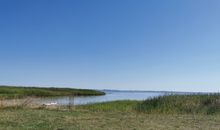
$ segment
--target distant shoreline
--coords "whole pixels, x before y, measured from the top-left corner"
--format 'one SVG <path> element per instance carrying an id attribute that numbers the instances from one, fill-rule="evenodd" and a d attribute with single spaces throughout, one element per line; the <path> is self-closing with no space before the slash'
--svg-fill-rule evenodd
<path id="1" fill-rule="evenodd" d="M 161 91 L 147 90 L 123 90 L 109 89 L 96 89 L 96 90 L 104 92 L 112 92 L 110 91 L 115 92 L 147 92 L 158 93 L 162 92 L 160 93 L 175 93 L 175 94 L 177 93 L 182 94 L 180 93 L 185 94 L 207 94 L 220 93 L 218 92 L 197 92 L 183 91 L 167 91 L 163 90 L 165 91 Z"/>
<path id="2" fill-rule="evenodd" d="M 0 86 L 0 99 L 8 99 L 21 98 L 33 96 L 34 97 L 44 97 L 61 96 L 90 96 L 105 95 L 105 93 L 100 91 L 89 89 L 84 89 L 66 88 L 61 88 L 49 87 L 51 88 L 45 87 L 35 87 L 17 86 L 8 86 L 2 85 L 4 86 Z"/>

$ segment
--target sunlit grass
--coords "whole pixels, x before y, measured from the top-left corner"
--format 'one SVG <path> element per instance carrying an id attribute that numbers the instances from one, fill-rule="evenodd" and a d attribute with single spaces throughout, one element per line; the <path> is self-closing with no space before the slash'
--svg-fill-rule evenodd
<path id="1" fill-rule="evenodd" d="M 135 106 L 141 101 L 139 101 L 124 100 L 120 101 L 113 101 L 109 102 L 97 103 L 85 105 L 76 106 L 77 109 L 89 110 L 94 111 L 107 111 L 105 112 L 112 111 L 121 111 L 128 112 L 135 111 L 135 108 L 134 110 Z"/>

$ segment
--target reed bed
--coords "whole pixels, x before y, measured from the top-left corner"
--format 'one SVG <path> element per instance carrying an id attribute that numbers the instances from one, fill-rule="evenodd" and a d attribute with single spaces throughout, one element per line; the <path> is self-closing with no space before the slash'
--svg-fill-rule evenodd
<path id="1" fill-rule="evenodd" d="M 146 100 L 137 104 L 135 109 L 140 112 L 150 113 L 154 113 L 173 114 L 213 114 L 220 113 L 220 94 L 195 94 L 193 95 L 172 95 L 162 96 Z"/>

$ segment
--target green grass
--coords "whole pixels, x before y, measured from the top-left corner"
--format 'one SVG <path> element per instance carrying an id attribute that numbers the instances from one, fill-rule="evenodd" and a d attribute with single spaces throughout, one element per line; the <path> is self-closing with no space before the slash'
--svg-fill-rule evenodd
<path id="1" fill-rule="evenodd" d="M 220 95 L 216 94 L 212 95 L 173 95 L 155 98 L 144 101 L 115 101 L 111 102 L 99 103 L 77 106 L 67 107 L 69 106 L 43 108 L 43 107 L 36 108 L 22 107 L 4 107 L 0 108 L 0 130 L 28 129 L 35 130 L 46 130 L 50 129 L 55 130 L 147 130 L 145 129 L 154 130 L 187 130 L 202 130 L 200 129 L 209 130 L 219 130 L 220 126 L 220 99 Z"/>
<path id="2" fill-rule="evenodd" d="M 135 109 L 136 107 L 142 101 L 115 101 L 113 102 L 101 103 L 86 105 L 72 107 L 70 110 L 68 107 L 40 109 L 36 108 L 34 109 L 24 107 L 20 108 L 9 107 L 0 109 L 0 130 L 28 129 L 35 130 L 49 130 L 47 129 L 56 130 L 147 130 L 145 129 L 154 130 L 191 130 L 202 130 L 200 129 L 209 130 L 219 130 L 220 126 L 220 114 L 209 115 L 200 113 L 194 114 L 182 114 L 174 113 L 170 114 L 152 113 L 146 113 L 140 112 Z"/>
<path id="3" fill-rule="evenodd" d="M 147 130 L 145 129 L 154 130 L 202 130 L 200 129 L 209 130 L 219 130 L 220 126 L 219 121 L 220 123 L 220 116 L 218 115 L 212 116 L 214 115 L 171 115 L 149 114 L 143 114 L 131 112 L 116 111 L 112 112 L 98 111 L 89 111 L 91 110 L 86 111 L 78 109 L 79 110 L 52 110 L 44 109 L 40 110 L 36 109 L 19 109 L 15 110 L 11 109 L 2 109 L 0 112 L 0 130 L 61 130 Z"/>
<path id="4" fill-rule="evenodd" d="M 85 110 L 96 111 L 111 112 L 118 111 L 129 112 L 127 111 L 131 112 L 130 111 L 134 112 L 136 111 L 135 109 L 137 104 L 141 102 L 139 101 L 134 101 L 126 100 L 122 100 L 120 101 L 116 101 L 106 102 L 100 103 L 90 104 L 86 105 L 76 106 L 77 109 L 81 109 Z"/>
<path id="5" fill-rule="evenodd" d="M 72 96 L 72 95 L 77 96 L 81 96 L 98 95 L 104 95 L 105 93 L 99 91 L 86 89 L 82 89 L 64 88 L 49 88 L 31 87 L 24 87 L 6 86 L 0 86 L 0 98 L 20 98 L 30 96 L 42 97 L 57 96 Z"/>
<path id="6" fill-rule="evenodd" d="M 137 104 L 136 108 L 139 112 L 154 113 L 176 114 L 213 114 L 220 113 L 220 94 L 213 94 L 207 95 L 209 94 L 206 94 L 202 95 L 175 95 L 163 96 L 151 99 L 141 102 Z"/>

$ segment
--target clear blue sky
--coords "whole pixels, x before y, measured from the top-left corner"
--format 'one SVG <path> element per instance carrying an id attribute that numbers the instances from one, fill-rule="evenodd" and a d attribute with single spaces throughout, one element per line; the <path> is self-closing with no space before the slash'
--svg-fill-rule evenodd
<path id="1" fill-rule="evenodd" d="M 122 89 L 145 90 L 199 91 L 220 91 L 220 0 L 214 0 L 122 0 L 18 0 L 0 0 L 0 84 L 4 85 L 49 86 L 104 89 Z"/>

